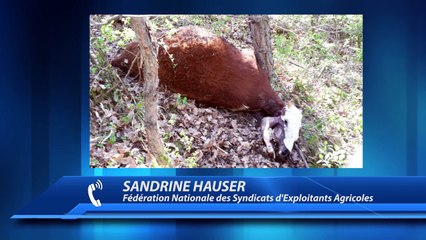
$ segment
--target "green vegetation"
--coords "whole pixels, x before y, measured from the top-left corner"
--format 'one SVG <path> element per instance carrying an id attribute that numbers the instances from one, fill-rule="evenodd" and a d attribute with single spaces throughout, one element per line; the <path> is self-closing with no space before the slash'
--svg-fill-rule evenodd
<path id="1" fill-rule="evenodd" d="M 188 100 L 186 96 L 182 97 L 180 94 L 176 94 L 177 103 L 179 106 L 182 105 L 186 105 L 188 104 Z"/>
<path id="2" fill-rule="evenodd" d="M 312 167 L 341 167 L 354 153 L 354 149 L 362 144 L 363 124 L 362 99 L 363 27 L 362 15 L 283 15 L 271 17 L 270 22 L 275 71 L 279 79 L 273 82 L 274 89 L 286 100 L 290 100 L 303 110 L 303 126 L 298 143 Z M 142 86 L 129 78 L 121 78 L 108 62 L 118 49 L 134 39 L 135 35 L 129 24 L 129 18 L 123 18 L 118 22 L 113 22 L 100 26 L 91 26 L 90 41 L 90 54 L 91 58 L 90 73 L 91 153 L 91 166 L 106 167 L 122 167 L 126 164 L 114 159 L 132 157 L 136 166 L 143 167 L 155 167 L 156 163 L 149 160 L 144 145 L 146 141 L 144 136 Z M 181 26 L 194 25 L 201 26 L 226 39 L 240 49 L 252 48 L 249 30 L 247 16 L 211 15 L 174 15 L 149 17 L 152 35 L 163 33 L 170 34 Z M 201 152 L 195 144 L 194 136 L 181 130 L 182 114 L 191 100 L 175 93 L 173 99 L 166 102 L 175 106 L 164 111 L 165 107 L 161 106 L 162 135 L 169 161 L 178 162 L 179 166 L 196 167 Z M 110 16 L 90 16 L 95 21 L 100 23 Z"/>
<path id="3" fill-rule="evenodd" d="M 287 93 L 287 99 L 291 99 L 304 110 L 304 124 L 302 134 L 311 164 L 326 167 L 341 167 L 353 153 L 355 147 L 362 144 L 362 16 L 356 15 L 331 15 L 317 16 L 274 16 L 271 24 L 274 30 L 273 36 L 276 71 L 282 81 L 281 86 L 282 90 Z"/>

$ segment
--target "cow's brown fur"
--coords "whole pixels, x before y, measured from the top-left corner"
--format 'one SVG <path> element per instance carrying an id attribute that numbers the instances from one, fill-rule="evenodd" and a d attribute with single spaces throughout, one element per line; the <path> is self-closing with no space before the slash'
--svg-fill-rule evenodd
<path id="1" fill-rule="evenodd" d="M 164 85 L 169 89 L 209 106 L 226 108 L 234 110 L 262 110 L 271 116 L 277 116 L 281 114 L 284 106 L 283 102 L 272 88 L 264 71 L 258 70 L 253 53 L 245 53 L 240 51 L 224 39 L 210 34 L 204 29 L 196 27 L 183 27 L 169 37 L 159 39 L 165 42 L 165 47 L 160 47 L 158 52 L 159 74 L 160 83 Z M 124 51 L 113 59 L 111 64 L 127 73 L 138 52 L 138 46 L 136 42 L 131 42 Z M 139 73 L 139 62 L 135 61 L 128 75 L 136 77 Z"/>

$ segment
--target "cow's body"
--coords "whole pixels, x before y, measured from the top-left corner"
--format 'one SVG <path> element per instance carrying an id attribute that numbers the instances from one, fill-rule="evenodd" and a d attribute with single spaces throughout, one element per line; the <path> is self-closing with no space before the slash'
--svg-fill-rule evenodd
<path id="1" fill-rule="evenodd" d="M 263 70 L 259 72 L 253 53 L 242 52 L 224 39 L 213 35 L 204 29 L 196 27 L 183 27 L 169 37 L 160 38 L 164 43 L 159 49 L 158 56 L 160 84 L 175 92 L 179 93 L 206 105 L 216 107 L 221 107 L 233 110 L 261 110 L 270 116 L 277 116 L 282 114 L 284 103 L 270 85 L 267 75 Z M 129 75 L 136 77 L 139 73 L 139 62 L 132 62 L 138 54 L 138 44 L 134 42 L 128 45 L 124 51 L 112 60 L 112 65 L 122 69 L 125 73 L 130 70 Z"/>
<path id="2" fill-rule="evenodd" d="M 160 45 L 158 53 L 158 59 L 159 67 L 158 72 L 160 83 L 175 92 L 179 93 L 206 105 L 214 107 L 221 107 L 233 110 L 256 110 L 263 111 L 267 116 L 262 121 L 262 133 L 269 154 L 275 158 L 275 152 L 272 142 L 278 142 L 278 155 L 284 155 L 292 150 L 293 144 L 298 138 L 298 134 L 301 126 L 302 112 L 293 105 L 286 106 L 284 110 L 284 103 L 270 85 L 267 75 L 263 70 L 258 70 L 253 52 L 244 52 L 240 51 L 224 39 L 213 35 L 204 29 L 196 27 L 182 27 L 174 34 L 159 38 Z M 132 41 L 125 50 L 113 59 L 111 64 L 133 77 L 141 76 L 138 43 Z"/>

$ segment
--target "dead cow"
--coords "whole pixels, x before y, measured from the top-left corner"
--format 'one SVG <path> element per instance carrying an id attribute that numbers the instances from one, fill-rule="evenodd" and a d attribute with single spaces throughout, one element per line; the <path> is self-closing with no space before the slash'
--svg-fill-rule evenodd
<path id="1" fill-rule="evenodd" d="M 284 103 L 272 88 L 265 72 L 257 67 L 253 52 L 239 50 L 223 38 L 214 35 L 202 28 L 192 26 L 179 28 L 174 34 L 167 34 L 159 38 L 160 45 L 158 50 L 159 76 L 160 83 L 169 89 L 209 106 L 226 108 L 232 110 L 262 111 L 268 116 L 282 118 Z M 137 42 L 132 42 L 111 61 L 112 66 L 119 68 L 125 73 L 133 77 L 141 76 L 139 50 Z M 284 134 L 283 140 L 287 149 L 291 150 L 290 141 L 298 140 L 287 136 L 292 125 L 280 124 Z M 265 140 L 270 152 L 270 141 Z M 300 123 L 293 126 L 300 127 Z"/>
<path id="2" fill-rule="evenodd" d="M 208 106 L 225 108 L 233 110 L 262 110 L 269 116 L 279 116 L 282 112 L 284 103 L 270 85 L 266 72 L 258 70 L 253 53 L 239 51 L 239 50 L 223 38 L 218 37 L 199 27 L 183 27 L 178 29 L 176 33 L 170 36 L 166 35 L 158 40 L 163 43 L 158 50 L 159 76 L 160 84 L 165 85 L 168 89 L 186 96 Z M 129 76 L 139 76 L 139 61 L 133 62 L 138 53 L 138 42 L 132 42 L 117 56 L 111 62 L 112 66 L 120 68 L 126 74 L 130 68 Z"/>

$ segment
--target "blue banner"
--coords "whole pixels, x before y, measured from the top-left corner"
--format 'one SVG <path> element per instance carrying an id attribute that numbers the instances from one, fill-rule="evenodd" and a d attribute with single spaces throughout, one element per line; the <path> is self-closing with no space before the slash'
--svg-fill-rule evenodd
<path id="1" fill-rule="evenodd" d="M 261 178 L 243 177 L 63 177 L 26 207 L 12 217 L 17 219 L 34 218 L 80 219 L 85 218 L 426 218 L 426 177 L 281 177 L 265 177 Z"/>

